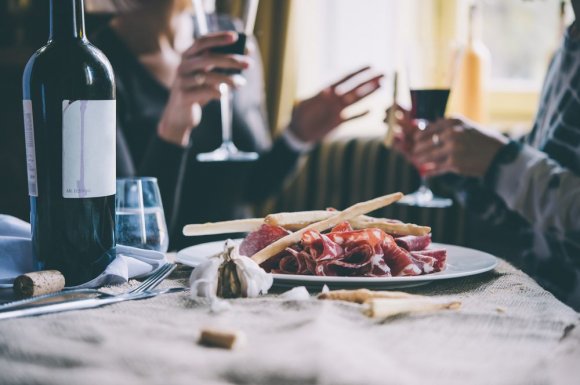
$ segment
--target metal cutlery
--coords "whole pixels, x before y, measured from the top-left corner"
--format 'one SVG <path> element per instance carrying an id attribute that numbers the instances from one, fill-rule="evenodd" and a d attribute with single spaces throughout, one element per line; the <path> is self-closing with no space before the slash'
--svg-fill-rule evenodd
<path id="1" fill-rule="evenodd" d="M 93 299 L 115 297 L 128 294 L 136 294 L 145 292 L 154 288 L 162 282 L 175 268 L 175 264 L 170 263 L 166 263 L 146 279 L 137 287 L 127 292 L 119 294 L 111 294 L 95 289 L 84 288 L 63 290 L 59 292 L 42 295 L 24 299 L 10 302 L 0 305 L 0 313 L 9 310 L 20 308 L 27 305 L 34 306 L 45 306 L 55 304 L 52 300 L 62 298 L 66 299 L 55 303 L 72 302 L 85 299 L 89 296 Z"/>
<path id="2" fill-rule="evenodd" d="M 41 306 L 5 311 L 0 313 L 0 320 L 23 317 L 56 313 L 74 310 L 90 309 L 124 301 L 145 299 L 154 297 L 161 294 L 181 292 L 187 290 L 187 288 L 170 288 L 160 290 L 146 291 L 135 293 L 127 293 L 114 296 L 107 298 L 95 298 L 69 301 Z"/>

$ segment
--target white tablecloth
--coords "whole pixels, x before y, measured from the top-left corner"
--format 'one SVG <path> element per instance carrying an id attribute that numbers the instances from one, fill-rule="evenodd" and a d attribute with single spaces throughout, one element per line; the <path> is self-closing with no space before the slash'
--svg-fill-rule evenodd
<path id="1" fill-rule="evenodd" d="M 521 272 L 502 262 L 495 271 L 474 277 L 443 281 L 408 290 L 413 293 L 458 296 L 463 302 L 463 309 L 435 314 L 398 317 L 385 322 L 369 319 L 362 315 L 358 305 L 315 300 L 300 302 L 286 301 L 270 296 L 258 299 L 233 300 L 231 310 L 220 314 L 211 314 L 205 301 L 192 301 L 186 293 L 165 295 L 149 300 L 122 303 L 99 309 L 51 315 L 34 318 L 0 321 L 0 384 L 7 384 L 241 384 L 468 384 L 578 384 L 580 380 L 580 339 L 579 314 L 560 302 Z M 248 336 L 246 345 L 237 350 L 229 351 L 199 346 L 196 342 L 199 329 L 206 326 L 241 330 Z M 165 286 L 184 284 L 186 273 L 182 277 L 164 282 Z"/>

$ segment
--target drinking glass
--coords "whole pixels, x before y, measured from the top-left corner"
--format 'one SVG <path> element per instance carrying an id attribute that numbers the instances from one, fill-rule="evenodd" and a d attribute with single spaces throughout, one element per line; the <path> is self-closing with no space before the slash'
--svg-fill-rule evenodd
<path id="1" fill-rule="evenodd" d="M 411 115 L 415 120 L 418 130 L 427 130 L 429 124 L 444 116 L 454 76 L 457 68 L 458 56 L 452 51 L 440 52 L 434 47 L 418 43 L 413 50 L 409 50 L 407 60 L 407 74 L 411 97 Z M 426 171 L 430 168 L 431 164 L 415 164 L 421 178 L 421 184 L 418 190 L 406 196 L 396 203 L 405 205 L 432 208 L 445 208 L 453 205 L 452 199 L 435 196 L 429 187 L 425 175 Z M 434 145 L 439 145 L 439 137 L 435 134 L 433 138 Z"/>
<path id="2" fill-rule="evenodd" d="M 137 177 L 135 178 L 125 178 L 117 179 L 116 186 L 116 227 L 115 231 L 118 244 L 145 249 L 149 249 L 164 252 L 168 251 L 168 233 L 159 190 L 156 177 Z"/>
<path id="3" fill-rule="evenodd" d="M 221 110 L 221 117 L 222 143 L 220 147 L 208 153 L 201 153 L 197 155 L 197 160 L 201 162 L 221 162 L 225 161 L 236 162 L 244 162 L 257 160 L 259 156 L 257 152 L 248 152 L 240 151 L 234 144 L 232 137 L 233 95 L 233 91 L 227 84 L 223 83 L 219 85 Z M 227 27 L 222 26 L 217 21 L 216 15 L 212 14 L 213 18 L 208 18 L 204 5 L 203 0 L 192 0 L 197 24 L 198 35 L 202 36 L 210 32 L 215 32 L 227 30 L 235 30 L 238 34 L 238 40 L 231 45 L 212 49 L 212 52 L 227 54 L 244 54 L 246 39 L 253 31 L 258 4 L 258 0 L 246 0 L 243 24 L 243 30 L 238 30 L 233 22 Z M 236 73 L 235 71 L 220 69 L 214 71 L 230 74 Z"/>

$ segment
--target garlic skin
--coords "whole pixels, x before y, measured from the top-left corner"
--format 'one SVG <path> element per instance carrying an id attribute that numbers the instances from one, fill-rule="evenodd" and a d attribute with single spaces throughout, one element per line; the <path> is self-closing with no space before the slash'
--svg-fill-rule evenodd
<path id="1" fill-rule="evenodd" d="M 190 277 L 191 296 L 196 297 L 217 298 L 218 293 L 231 293 L 228 287 L 218 287 L 218 285 L 227 285 L 229 280 L 219 278 L 224 264 L 233 262 L 237 268 L 235 270 L 241 287 L 241 291 L 238 296 L 245 297 L 257 297 L 262 294 L 267 294 L 273 283 L 272 275 L 266 272 L 250 258 L 239 254 L 239 246 L 235 245 L 231 240 L 227 240 L 225 245 L 224 252 L 211 257 L 205 262 L 194 269 Z"/>
<path id="2" fill-rule="evenodd" d="M 261 294 L 267 294 L 273 283 L 273 279 L 272 275 L 263 270 L 258 264 L 249 257 L 239 254 L 239 248 L 236 246 L 230 255 L 237 267 L 238 277 L 241 284 L 243 296 L 248 297 L 257 297 Z"/>
<path id="3" fill-rule="evenodd" d="M 216 297 L 218 281 L 218 271 L 220 266 L 224 261 L 222 254 L 218 254 L 211 257 L 205 262 L 194 269 L 190 277 L 190 291 L 192 297 L 205 297 L 207 298 Z"/>

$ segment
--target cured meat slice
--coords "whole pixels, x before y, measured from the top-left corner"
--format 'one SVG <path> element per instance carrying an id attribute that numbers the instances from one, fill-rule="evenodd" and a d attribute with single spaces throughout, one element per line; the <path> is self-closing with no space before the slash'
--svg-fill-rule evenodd
<path id="1" fill-rule="evenodd" d="M 438 272 L 444 270 L 446 266 L 447 251 L 444 249 L 436 249 L 432 250 L 423 250 L 419 251 L 411 252 L 412 257 L 416 260 L 424 264 L 429 263 L 432 267 L 425 269 L 424 267 L 422 268 L 424 273 L 429 274 L 427 273 Z"/>
<path id="2" fill-rule="evenodd" d="M 396 238 L 395 237 L 395 241 L 399 247 L 406 249 L 408 251 L 414 251 L 423 250 L 427 248 L 431 243 L 431 234 L 427 234 L 429 235 L 419 236 L 409 235 Z"/>
<path id="3" fill-rule="evenodd" d="M 241 244 L 239 250 L 240 254 L 250 257 L 267 246 L 279 239 L 289 234 L 290 232 L 279 226 L 273 226 L 264 224 L 257 230 L 248 234 Z"/>
<path id="4" fill-rule="evenodd" d="M 393 276 L 412 276 L 419 275 L 423 272 L 416 264 L 412 258 L 410 252 L 404 249 L 399 247 L 391 236 L 387 234 L 382 244 L 382 248 L 384 253 L 384 259 L 386 263 L 390 268 Z"/>
<path id="5" fill-rule="evenodd" d="M 377 229 L 369 228 L 370 229 L 355 230 L 351 231 L 339 232 L 332 232 L 327 235 L 329 239 L 342 246 L 346 248 L 355 246 L 362 242 L 367 243 L 373 248 L 381 243 L 387 234 L 381 230 Z"/>
<path id="6" fill-rule="evenodd" d="M 302 239 L 302 244 L 304 248 L 304 251 L 308 253 L 316 263 L 327 260 L 335 259 L 344 252 L 343 251 L 342 247 L 338 244 L 332 241 L 327 235 L 311 230 L 303 234 Z"/>
<path id="7" fill-rule="evenodd" d="M 334 227 L 331 231 L 331 233 L 353 231 L 353 229 L 350 223 L 346 221 L 345 221 Z"/>
<path id="8" fill-rule="evenodd" d="M 309 254 L 304 251 L 298 251 L 288 248 L 285 254 L 279 261 L 279 268 L 271 271 L 275 273 L 287 274 L 310 275 L 314 274 L 315 267 L 316 265 Z"/>

